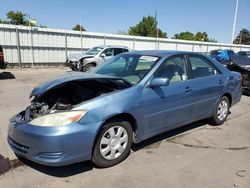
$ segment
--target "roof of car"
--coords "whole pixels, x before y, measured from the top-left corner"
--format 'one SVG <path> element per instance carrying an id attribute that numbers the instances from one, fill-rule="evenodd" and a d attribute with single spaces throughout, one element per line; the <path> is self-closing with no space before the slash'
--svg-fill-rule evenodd
<path id="1" fill-rule="evenodd" d="M 249 53 L 250 51 L 240 51 L 237 53 L 242 52 L 244 52 Z"/>
<path id="2" fill-rule="evenodd" d="M 128 52 L 126 53 L 132 54 L 145 55 L 149 56 L 153 56 L 164 57 L 172 55 L 185 54 L 199 54 L 200 56 L 200 53 L 193 52 L 183 51 L 179 51 L 163 50 L 148 50 L 144 51 L 134 51 Z"/>
<path id="3" fill-rule="evenodd" d="M 105 48 L 124 48 L 128 49 L 128 47 L 120 45 L 100 45 L 96 47 Z"/>

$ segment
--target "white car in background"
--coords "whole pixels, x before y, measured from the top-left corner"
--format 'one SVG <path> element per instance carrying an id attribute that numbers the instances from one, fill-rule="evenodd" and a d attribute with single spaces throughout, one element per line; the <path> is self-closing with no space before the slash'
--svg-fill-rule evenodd
<path id="1" fill-rule="evenodd" d="M 127 52 L 130 51 L 128 47 L 124 46 L 108 45 L 99 45 L 101 46 L 97 46 L 90 49 L 84 53 L 76 54 L 69 54 L 66 61 L 66 66 L 70 67 L 72 70 L 77 71 L 82 71 L 87 72 L 93 69 L 97 66 L 102 63 L 106 60 L 111 58 L 112 57 L 121 53 Z"/>

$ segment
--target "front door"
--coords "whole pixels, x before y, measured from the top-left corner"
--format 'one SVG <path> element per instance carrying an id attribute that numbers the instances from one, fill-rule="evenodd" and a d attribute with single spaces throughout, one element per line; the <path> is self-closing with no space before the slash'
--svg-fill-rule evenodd
<path id="1" fill-rule="evenodd" d="M 168 58 L 156 72 L 154 78 L 169 78 L 169 85 L 160 87 L 145 87 L 142 93 L 142 101 L 144 121 L 144 136 L 149 137 L 163 131 L 169 130 L 187 123 L 190 122 L 192 113 L 192 80 L 190 80 L 188 75 L 185 61 L 183 56 L 175 56 Z"/>

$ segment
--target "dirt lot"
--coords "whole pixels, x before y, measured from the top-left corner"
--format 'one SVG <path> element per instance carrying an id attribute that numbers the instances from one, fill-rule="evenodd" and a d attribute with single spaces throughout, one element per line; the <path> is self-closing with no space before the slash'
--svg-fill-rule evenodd
<path id="1" fill-rule="evenodd" d="M 85 162 L 58 168 L 53 168 L 35 164 L 25 160 L 21 162 L 18 160 L 9 147 L 6 140 L 7 133 L 8 119 L 13 115 L 26 107 L 29 103 L 28 97 L 33 87 L 38 84 L 50 78 L 69 70 L 62 68 L 52 68 L 50 69 L 43 69 L 9 70 L 11 73 L 0 74 L 0 173 L 0 187 L 33 187 L 100 187 L 198 187 L 211 187 L 220 188 L 241 187 L 250 188 L 250 125 L 249 121 L 250 113 L 250 97 L 246 96 L 242 96 L 241 102 L 232 108 L 227 122 L 223 125 L 219 127 L 211 127 L 204 121 L 191 124 L 179 129 L 158 136 L 133 146 L 133 150 L 129 157 L 123 162 L 115 167 L 104 169 L 100 169 L 94 168 L 90 162 Z"/>

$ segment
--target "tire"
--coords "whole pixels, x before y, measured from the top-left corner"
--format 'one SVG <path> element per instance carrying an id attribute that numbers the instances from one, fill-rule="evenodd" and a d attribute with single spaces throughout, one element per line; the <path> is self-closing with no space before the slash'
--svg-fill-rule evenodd
<path id="1" fill-rule="evenodd" d="M 82 68 L 83 73 L 84 72 L 89 72 L 95 68 L 95 64 L 91 63 L 87 64 Z"/>
<path id="2" fill-rule="evenodd" d="M 215 109 L 214 110 L 212 118 L 209 120 L 211 120 L 211 124 L 214 125 L 219 125 L 223 124 L 226 120 L 229 113 L 229 109 L 230 105 L 229 99 L 225 96 L 221 97 L 221 98 L 216 105 Z M 219 112 L 220 111 L 222 112 Z"/>
<path id="3" fill-rule="evenodd" d="M 92 162 L 98 167 L 104 168 L 113 166 L 121 162 L 129 155 L 131 146 L 132 145 L 133 131 L 130 123 L 126 121 L 122 120 L 117 120 L 115 121 L 104 125 L 97 137 L 93 152 L 92 158 Z"/>
<path id="4" fill-rule="evenodd" d="M 81 72 L 83 69 L 83 64 L 82 59 L 79 63 L 78 67 L 76 68 L 78 72 L 79 70 Z"/>

